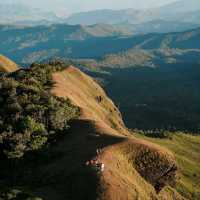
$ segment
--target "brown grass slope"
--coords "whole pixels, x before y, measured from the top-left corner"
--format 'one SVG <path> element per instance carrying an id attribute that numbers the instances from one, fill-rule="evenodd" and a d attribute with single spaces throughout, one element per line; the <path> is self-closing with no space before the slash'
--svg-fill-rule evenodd
<path id="1" fill-rule="evenodd" d="M 13 72 L 17 70 L 18 68 L 17 64 L 16 64 L 12 61 L 4 56 L 0 54 L 0 72 Z"/>
<path id="2" fill-rule="evenodd" d="M 72 66 L 69 66 L 66 70 L 54 74 L 53 79 L 55 83 L 52 93 L 60 97 L 68 98 L 81 109 L 81 117 L 72 123 L 70 131 L 71 135 L 70 139 L 60 141 L 59 144 L 52 148 L 52 152 L 56 152 L 59 157 L 55 162 L 48 163 L 44 167 L 40 169 L 40 173 L 51 178 L 56 183 L 41 187 L 35 192 L 49 200 L 53 199 L 62 200 L 66 199 L 93 200 L 135 200 L 139 199 L 144 200 L 169 199 L 183 199 L 178 193 L 171 188 L 163 187 L 169 184 L 173 185 L 176 178 L 177 168 L 174 156 L 167 150 L 159 146 L 143 140 L 137 139 L 129 133 L 124 124 L 120 113 L 114 104 L 106 95 L 102 88 L 91 78 Z M 101 148 L 102 152 L 99 158 L 105 165 L 105 171 L 99 176 L 91 170 L 85 167 L 85 162 L 90 159 L 95 158 L 96 148 Z M 68 184 L 64 185 L 67 179 Z"/>

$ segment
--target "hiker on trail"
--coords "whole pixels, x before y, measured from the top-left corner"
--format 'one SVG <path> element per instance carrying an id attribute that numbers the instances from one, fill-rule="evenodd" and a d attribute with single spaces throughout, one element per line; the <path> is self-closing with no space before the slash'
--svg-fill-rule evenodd
<path id="1" fill-rule="evenodd" d="M 88 166 L 94 167 L 96 169 L 101 172 L 103 172 L 105 168 L 105 167 L 104 163 L 102 163 L 97 160 L 89 160 L 91 161 L 86 161 L 85 165 Z"/>
<path id="2" fill-rule="evenodd" d="M 85 165 L 88 166 L 89 166 L 90 162 L 91 161 L 86 161 Z"/>
<path id="3" fill-rule="evenodd" d="M 102 151 L 101 149 L 97 149 L 96 152 L 97 156 L 99 156 Z"/>
<path id="4" fill-rule="evenodd" d="M 93 159 L 89 161 L 86 161 L 85 165 L 88 166 L 94 167 L 95 169 L 101 172 L 103 172 L 105 168 L 105 166 L 103 162 L 102 164 L 99 160 L 99 158 L 98 158 L 101 152 L 101 149 L 97 149 L 96 152 L 97 156 Z"/>
<path id="5" fill-rule="evenodd" d="M 94 165 L 98 165 L 98 160 L 94 160 Z"/>
<path id="6" fill-rule="evenodd" d="M 101 163 L 101 172 L 103 172 L 105 167 L 104 163 Z"/>
<path id="7" fill-rule="evenodd" d="M 96 152 L 97 156 L 100 154 L 99 149 L 97 149 Z"/>

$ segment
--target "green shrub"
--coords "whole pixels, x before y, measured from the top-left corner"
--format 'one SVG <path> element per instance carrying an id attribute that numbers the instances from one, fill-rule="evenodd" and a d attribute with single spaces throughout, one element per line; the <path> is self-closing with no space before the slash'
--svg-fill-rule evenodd
<path id="1" fill-rule="evenodd" d="M 138 130 L 135 131 L 147 137 L 158 138 L 164 139 L 165 138 L 172 139 L 172 134 L 173 136 L 172 132 L 167 131 L 163 130 L 146 130 L 144 131 Z"/>
<path id="2" fill-rule="evenodd" d="M 29 145 L 31 150 L 37 150 L 41 148 L 47 141 L 47 137 L 38 135 L 38 136 L 35 137 L 31 140 Z"/>
<path id="3" fill-rule="evenodd" d="M 47 132 L 45 128 L 45 125 L 41 123 L 36 122 L 34 119 L 29 116 L 25 117 L 22 119 L 20 124 L 22 131 L 28 131 L 32 133 L 34 133 L 34 135 L 46 135 L 46 131 Z"/>
<path id="4" fill-rule="evenodd" d="M 49 142 L 53 135 L 55 138 L 57 135 L 65 133 L 69 127 L 68 122 L 79 115 L 79 109 L 73 105 L 72 105 L 70 101 L 63 98 L 56 97 L 51 94 L 50 90 L 53 84 L 52 77 L 52 73 L 63 69 L 64 65 L 58 62 L 54 62 L 54 65 L 50 64 L 34 64 L 28 69 L 20 70 L 14 73 L 5 75 L 0 77 L 0 149 L 0 153 L 6 155 L 7 158 L 19 158 L 23 156 L 26 151 L 30 151 L 37 150 Z"/>

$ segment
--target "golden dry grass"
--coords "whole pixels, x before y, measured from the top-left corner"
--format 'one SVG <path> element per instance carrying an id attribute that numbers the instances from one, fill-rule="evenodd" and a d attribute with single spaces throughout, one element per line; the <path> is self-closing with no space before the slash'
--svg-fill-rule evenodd
<path id="1" fill-rule="evenodd" d="M 78 69 L 70 65 L 66 70 L 54 74 L 53 79 L 56 83 L 52 91 L 56 96 L 69 98 L 73 103 L 81 108 L 81 119 L 87 119 L 95 121 L 100 130 L 103 129 L 109 129 L 108 134 L 110 131 L 116 134 L 118 133 L 111 129 L 114 129 L 120 132 L 120 135 L 126 135 L 127 131 L 122 120 L 120 112 L 110 99 L 106 95 L 102 88 L 91 78 L 82 72 Z"/>
<path id="2" fill-rule="evenodd" d="M 0 72 L 13 72 L 17 70 L 18 68 L 17 64 L 14 63 L 14 62 L 2 55 L 0 55 Z"/>
<path id="3" fill-rule="evenodd" d="M 63 171 L 66 173 L 72 173 L 73 170 L 81 166 L 86 160 L 91 159 L 95 156 L 95 152 L 98 147 L 103 150 L 99 158 L 105 165 L 105 170 L 102 174 L 100 179 L 99 186 L 98 200 L 152 200 L 160 199 L 164 200 L 166 198 L 176 200 L 181 199 L 180 195 L 172 195 L 172 190 L 163 190 L 158 196 L 154 188 L 158 183 L 165 184 L 171 183 L 175 180 L 176 172 L 176 164 L 175 159 L 172 153 L 166 149 L 154 144 L 141 139 L 137 139 L 129 133 L 124 124 L 119 111 L 113 103 L 107 96 L 101 87 L 91 78 L 72 66 L 63 71 L 55 73 L 53 77 L 55 84 L 52 89 L 52 93 L 60 97 L 68 98 L 76 105 L 80 107 L 81 111 L 81 118 L 72 124 L 71 132 L 73 136 L 70 142 L 62 141 L 57 148 L 57 151 L 66 152 L 70 151 L 73 156 L 64 156 L 60 161 L 45 167 L 45 172 L 54 170 Z M 66 166 L 70 161 L 72 163 L 73 169 Z M 96 136 L 91 139 L 91 135 Z"/>
<path id="4" fill-rule="evenodd" d="M 166 147 L 171 150 L 174 154 L 176 158 L 180 171 L 180 178 L 176 186 L 177 191 L 186 197 L 191 200 L 199 200 L 200 198 L 200 136 L 198 135 L 190 135 L 182 133 L 173 133 L 173 137 L 168 139 L 150 138 L 139 135 L 135 135 L 139 138 L 145 138 L 145 139 L 158 144 L 162 146 Z"/>

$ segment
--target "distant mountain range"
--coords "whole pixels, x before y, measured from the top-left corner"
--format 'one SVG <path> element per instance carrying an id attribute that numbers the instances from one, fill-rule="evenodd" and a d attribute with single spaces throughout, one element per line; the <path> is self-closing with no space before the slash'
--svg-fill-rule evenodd
<path id="1" fill-rule="evenodd" d="M 75 13 L 68 17 L 67 22 L 69 24 L 80 24 L 89 25 L 101 23 L 113 24 L 124 23 L 134 23 L 134 24 L 143 22 L 147 21 L 147 17 L 150 20 L 154 19 L 154 14 L 149 11 L 142 11 L 133 9 L 117 10 L 103 9 L 105 10 L 96 10 L 87 12 Z"/>
<path id="2" fill-rule="evenodd" d="M 199 18 L 200 2 L 196 0 L 182 0 L 164 7 L 143 11 L 130 9 L 118 11 L 108 10 L 101 10 L 85 13 L 75 14 L 66 19 L 61 19 L 52 13 L 46 13 L 17 4 L 0 4 L 0 155 L 1 159 L 0 176 L 0 200 L 41 200 L 45 199 L 74 200 L 114 200 L 118 199 L 135 200 L 165 199 L 172 200 L 200 200 L 200 194 L 200 119 L 200 25 Z"/>
<path id="3" fill-rule="evenodd" d="M 198 23 L 195 24 L 188 22 L 170 21 L 159 19 L 156 20 L 154 20 L 137 24 L 124 23 L 112 25 L 114 27 L 123 29 L 130 32 L 135 35 L 136 34 L 157 33 L 164 33 L 177 32 L 181 32 L 196 28 L 200 26 Z"/>
<path id="4" fill-rule="evenodd" d="M 49 26 L 24 27 L 12 26 L 0 26 L 0 37 L 2 41 L 0 48 L 1 53 L 11 58 L 18 63 L 30 63 L 54 57 L 71 58 L 93 58 L 98 59 L 110 54 L 114 54 L 126 51 L 132 49 L 154 50 L 155 49 L 181 49 L 185 50 L 194 49 L 200 50 L 200 28 L 190 30 L 183 32 L 159 34 L 155 33 L 133 36 L 128 34 L 128 32 L 121 31 L 108 25 L 105 26 L 101 25 L 89 26 L 73 25 L 51 25 Z"/>
<path id="5" fill-rule="evenodd" d="M 152 9 L 155 10 L 156 10 L 160 12 L 160 15 L 165 16 L 166 14 L 169 18 L 170 13 L 172 16 L 172 14 L 176 14 L 176 15 L 178 14 L 191 12 L 198 11 L 200 10 L 200 1 L 198 0 L 178 0 L 174 2 L 158 8 Z"/>
<path id="6" fill-rule="evenodd" d="M 145 33 L 157 32 L 161 33 L 183 31 L 194 28 L 197 28 L 200 24 L 199 20 L 200 16 L 200 0 L 181 0 L 174 3 L 168 4 L 161 7 L 144 10 L 127 9 L 119 10 L 112 10 L 108 9 L 100 10 L 95 10 L 86 12 L 76 13 L 73 14 L 67 18 L 63 18 L 57 17 L 55 13 L 51 12 L 45 12 L 39 9 L 29 7 L 23 4 L 16 4 L 0 3 L 0 24 L 9 25 L 34 26 L 43 25 L 62 24 L 79 25 L 77 24 L 86 25 L 91 25 L 104 24 L 103 28 L 106 29 L 105 24 L 110 25 L 115 25 L 113 28 L 122 30 L 128 32 L 132 34 Z"/>
<path id="7" fill-rule="evenodd" d="M 125 31 L 121 28 L 116 28 L 110 25 L 98 25 L 86 26 L 76 25 L 56 24 L 58 25 L 40 26 L 29 27 L 19 26 L 0 26 L 0 37 L 3 42 L 0 48 L 0 52 L 11 56 L 15 60 L 19 62 L 33 62 L 36 60 L 44 59 L 55 56 L 67 57 L 70 56 L 74 57 L 81 55 L 82 48 L 84 48 L 85 53 L 90 49 L 90 45 L 94 45 L 93 49 L 95 54 L 103 54 L 100 52 L 95 52 L 96 47 L 95 42 L 100 40 L 104 41 L 109 40 L 109 38 L 127 37 L 128 34 L 129 36 L 131 32 Z"/>
<path id="8" fill-rule="evenodd" d="M 61 20 L 52 12 L 45 12 L 35 8 L 31 8 L 23 4 L 18 4 L 20 3 L 14 4 L 4 3 L 0 2 L 0 24 L 13 24 L 28 25 L 37 24 L 41 24 L 42 21 L 45 21 L 49 23 L 57 23 Z"/>
<path id="9" fill-rule="evenodd" d="M 198 22 L 200 10 L 200 1 L 198 0 L 181 0 L 174 3 L 169 4 L 158 8 L 156 8 L 145 10 L 126 9 L 124 10 L 98 10 L 86 12 L 76 13 L 68 17 L 67 22 L 67 23 L 72 24 L 80 24 L 89 25 L 99 23 L 117 24 L 121 23 L 140 24 L 142 23 L 160 19 L 166 21 L 172 21 L 187 22 L 195 24 L 197 23 L 200 24 L 199 20 Z"/>

